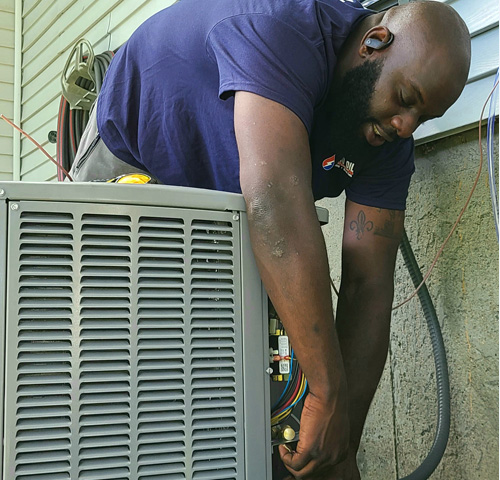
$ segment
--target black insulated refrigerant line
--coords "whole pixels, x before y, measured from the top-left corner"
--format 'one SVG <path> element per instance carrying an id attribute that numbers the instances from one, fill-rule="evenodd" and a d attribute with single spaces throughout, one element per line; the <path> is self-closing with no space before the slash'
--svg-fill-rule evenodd
<path id="1" fill-rule="evenodd" d="M 437 389 L 438 415 L 436 432 L 433 444 L 427 456 L 419 467 L 412 473 L 400 480 L 427 480 L 441 461 L 448 442 L 450 426 L 450 391 L 446 353 L 440 328 L 435 309 L 427 288 L 425 282 L 417 293 L 422 307 L 430 335 L 435 365 Z M 405 230 L 400 248 L 405 263 L 415 287 L 421 284 L 423 278 L 409 242 L 406 232 Z"/>

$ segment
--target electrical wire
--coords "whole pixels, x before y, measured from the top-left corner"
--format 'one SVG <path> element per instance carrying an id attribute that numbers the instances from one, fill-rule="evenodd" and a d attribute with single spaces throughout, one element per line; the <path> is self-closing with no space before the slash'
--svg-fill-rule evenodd
<path id="1" fill-rule="evenodd" d="M 300 394 L 301 390 L 302 384 L 297 384 L 297 389 L 294 393 L 294 397 L 289 401 L 289 405 L 282 407 L 281 411 L 277 411 L 275 415 L 271 417 L 271 425 L 275 425 L 283 421 L 290 415 L 292 410 L 289 407 L 293 404 Z"/>
<path id="2" fill-rule="evenodd" d="M 281 405 L 274 409 L 271 418 L 271 425 L 275 425 L 284 421 L 291 415 L 294 408 L 304 397 L 307 392 L 307 387 L 308 385 L 307 380 L 300 367 L 297 367 L 298 371 L 298 377 L 295 383 L 294 392 L 290 395 L 286 395 L 287 399 L 280 401 Z M 292 378 L 292 385 L 294 384 L 294 380 Z"/>
<path id="3" fill-rule="evenodd" d="M 281 415 L 288 411 L 291 413 L 291 409 L 301 400 L 305 393 L 307 388 L 307 381 L 304 374 L 301 377 L 301 381 L 299 390 L 297 394 L 290 405 L 285 406 L 281 412 L 278 414 Z"/>
<path id="4" fill-rule="evenodd" d="M 495 177 L 494 154 L 494 144 L 493 144 L 495 124 L 495 114 L 498 97 L 498 90 L 495 90 L 495 93 L 491 96 L 490 104 L 487 128 L 487 159 L 488 175 L 494 220 L 497 238 L 497 242 L 500 240 L 499 235 L 499 211 L 497 199 L 497 193 Z M 495 77 L 494 84 L 498 83 L 499 77 L 499 69 L 498 69 Z"/>
<path id="5" fill-rule="evenodd" d="M 283 413 L 277 414 L 277 415 L 271 418 L 271 426 L 274 426 L 286 420 L 291 414 L 291 410 L 288 410 L 288 409 Z"/>
<path id="6" fill-rule="evenodd" d="M 279 398 L 272 407 L 272 411 L 274 411 L 279 404 L 285 394 L 285 393 L 288 389 L 292 376 L 291 372 L 290 374 L 284 389 L 280 397 Z M 294 353 L 293 348 L 291 352 L 290 365 L 290 372 L 294 371 L 293 370 L 293 361 Z"/>
<path id="7" fill-rule="evenodd" d="M 278 415 L 288 408 L 288 406 L 292 404 L 299 394 L 302 384 L 302 371 L 299 367 L 299 379 L 300 379 L 296 384 L 293 393 L 282 406 L 279 407 L 276 412 L 276 415 Z"/>
<path id="8" fill-rule="evenodd" d="M 296 394 L 300 385 L 300 375 L 301 371 L 298 362 L 294 362 L 292 371 L 289 380 L 288 387 L 286 387 L 283 393 L 281 398 L 272 409 L 272 416 L 273 416 L 287 405 L 289 405 Z"/>
<path id="9" fill-rule="evenodd" d="M 271 419 L 271 425 L 275 425 L 280 422 L 287 418 L 291 414 L 292 410 L 302 399 L 306 393 L 308 384 L 305 375 L 301 375 L 301 381 L 300 386 L 297 393 L 290 404 L 286 406 Z"/>
<path id="10" fill-rule="evenodd" d="M 285 400 L 280 403 L 272 412 L 271 419 L 272 421 L 277 418 L 280 413 L 289 405 L 294 402 L 292 401 L 297 395 L 300 389 L 300 382 L 300 377 L 297 377 L 299 380 L 293 383 L 293 387 L 288 393 Z"/>
<path id="11" fill-rule="evenodd" d="M 0 114 L 0 117 L 14 128 L 24 135 L 33 143 L 34 143 L 37 148 L 42 151 L 47 158 L 51 161 L 56 164 L 58 168 L 61 168 L 65 175 L 72 181 L 72 179 L 69 173 L 59 165 L 57 161 L 51 157 L 45 149 L 25 131 L 16 125 L 2 114 Z"/>
<path id="12" fill-rule="evenodd" d="M 330 282 L 331 286 L 337 297 L 339 296 L 339 293 L 334 283 L 332 278 L 331 277 L 330 275 Z"/>
<path id="13" fill-rule="evenodd" d="M 300 426 L 300 420 L 297 416 L 292 413 L 291 412 L 290 417 L 293 418 L 296 423 Z"/>
<path id="14" fill-rule="evenodd" d="M 303 378 L 304 384 L 299 397 L 293 404 L 288 407 L 288 409 L 291 409 L 297 405 L 302 399 L 306 393 L 307 391 L 308 384 L 307 380 L 304 375 Z"/>

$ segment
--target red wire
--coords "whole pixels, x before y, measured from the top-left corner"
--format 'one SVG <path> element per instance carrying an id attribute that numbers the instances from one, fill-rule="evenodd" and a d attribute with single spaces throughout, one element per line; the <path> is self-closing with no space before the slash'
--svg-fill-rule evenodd
<path id="1" fill-rule="evenodd" d="M 36 145 L 38 149 L 42 151 L 47 158 L 55 164 L 60 167 L 70 181 L 74 181 L 73 180 L 69 173 L 61 166 L 59 166 L 59 163 L 50 156 L 42 146 L 27 133 L 8 119 L 2 114 L 0 114 L 0 118 L 1 118 L 8 123 L 14 128 L 27 137 L 30 141 Z"/>
<path id="2" fill-rule="evenodd" d="M 299 366 L 298 377 L 298 382 L 297 380 L 296 386 L 292 395 L 285 405 L 279 409 L 280 410 L 276 413 L 280 413 L 287 409 L 293 402 L 295 399 L 299 390 L 302 380 L 302 371 Z"/>

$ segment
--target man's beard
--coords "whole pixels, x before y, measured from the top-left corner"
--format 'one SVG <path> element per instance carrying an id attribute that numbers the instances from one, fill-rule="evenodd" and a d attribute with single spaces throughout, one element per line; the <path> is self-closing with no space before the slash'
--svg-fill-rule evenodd
<path id="1" fill-rule="evenodd" d="M 360 159 L 374 153 L 378 147 L 372 147 L 361 133 L 361 125 L 374 121 L 370 113 L 370 106 L 372 97 L 383 66 L 383 60 L 366 61 L 362 65 L 353 68 L 346 73 L 330 107 L 332 114 L 332 130 L 333 144 L 337 152 L 349 159 Z"/>

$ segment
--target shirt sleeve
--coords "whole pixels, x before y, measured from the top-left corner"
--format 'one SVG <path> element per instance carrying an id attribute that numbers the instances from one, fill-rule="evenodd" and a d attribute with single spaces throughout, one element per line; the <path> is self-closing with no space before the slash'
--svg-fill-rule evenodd
<path id="1" fill-rule="evenodd" d="M 217 64 L 219 72 L 219 97 L 224 100 L 238 90 L 249 91 L 282 104 L 294 112 L 302 121 L 310 134 L 313 118 L 314 107 L 319 103 L 326 92 L 327 74 L 324 60 L 321 53 L 323 46 L 321 39 L 314 40 L 285 23 L 267 14 L 243 14 L 227 18 L 217 24 L 210 32 L 207 39 L 207 53 Z"/>
<path id="2" fill-rule="evenodd" d="M 355 176 L 352 183 L 346 189 L 346 195 L 349 200 L 363 205 L 381 208 L 400 210 L 406 210 L 406 201 L 411 178 L 415 170 L 414 161 L 414 142 L 411 138 L 397 141 L 387 144 L 382 151 Z"/>

